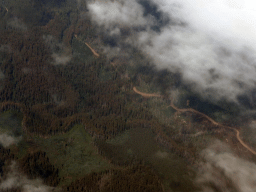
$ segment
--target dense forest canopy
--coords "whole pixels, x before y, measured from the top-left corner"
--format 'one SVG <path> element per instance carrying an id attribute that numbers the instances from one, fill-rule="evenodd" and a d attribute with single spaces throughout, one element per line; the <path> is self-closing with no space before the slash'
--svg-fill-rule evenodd
<path id="1" fill-rule="evenodd" d="M 9 0 L 0 2 L 0 191 L 7 191 L 110 191 L 206 191 L 213 188 L 218 191 L 242 191 L 242 185 L 235 185 L 231 175 L 240 168 L 228 169 L 221 163 L 223 159 L 242 166 L 241 170 L 248 171 L 248 166 L 255 167 L 255 156 L 240 143 L 245 142 L 250 149 L 256 148 L 256 144 L 253 139 L 255 122 L 251 122 L 252 115 L 241 115 L 239 106 L 227 101 L 222 101 L 216 104 L 204 99 L 183 81 L 180 73 L 165 69 L 156 68 L 151 59 L 136 45 L 128 44 L 117 38 L 129 37 L 135 31 L 144 31 L 143 27 L 120 27 L 121 37 L 112 36 L 94 21 L 88 7 L 89 1 L 77 0 Z M 143 17 L 154 16 L 158 24 L 150 26 L 154 33 L 159 33 L 162 27 L 174 22 L 161 12 L 153 1 L 137 1 L 143 8 Z M 214 182 L 214 178 L 221 178 L 222 182 Z M 241 142 L 235 131 L 242 135 Z M 10 180 L 18 181 L 10 186 Z M 245 125 L 252 127 L 245 131 Z M 209 180 L 202 179 L 208 174 Z"/>

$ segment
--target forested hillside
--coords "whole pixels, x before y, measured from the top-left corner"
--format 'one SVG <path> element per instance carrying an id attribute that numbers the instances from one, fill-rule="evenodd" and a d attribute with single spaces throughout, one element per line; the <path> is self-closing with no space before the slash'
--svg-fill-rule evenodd
<path id="1" fill-rule="evenodd" d="M 118 55 L 110 56 L 103 50 L 108 42 L 104 40 L 104 36 L 91 21 L 85 2 L 72 0 L 45 1 L 33 0 L 9 0 L 0 4 L 0 134 L 7 134 L 11 144 L 4 145 L 5 140 L 1 141 L 0 150 L 0 191 L 24 191 L 26 182 L 33 186 L 36 179 L 41 179 L 41 185 L 49 191 L 153 191 L 194 191 L 198 189 L 193 181 L 195 177 L 195 169 L 199 167 L 200 151 L 214 137 L 224 141 L 227 137 L 236 151 L 239 143 L 231 129 L 227 131 L 217 126 L 195 114 L 188 113 L 180 114 L 170 107 L 169 90 L 180 86 L 180 76 L 164 70 L 156 71 L 149 60 L 145 57 L 134 47 L 134 53 L 129 56 Z M 26 180 L 12 186 L 4 185 L 10 177 L 15 177 L 15 170 L 19 172 Z M 133 91 L 134 85 L 142 91 L 161 94 L 160 98 L 145 98 Z M 186 95 L 190 91 L 183 87 L 185 97 L 180 99 L 180 106 L 186 106 Z M 92 49 L 99 54 L 99 58 L 93 53 Z M 248 153 L 242 153 L 254 160 Z M 223 110 L 217 107 L 216 111 Z"/>

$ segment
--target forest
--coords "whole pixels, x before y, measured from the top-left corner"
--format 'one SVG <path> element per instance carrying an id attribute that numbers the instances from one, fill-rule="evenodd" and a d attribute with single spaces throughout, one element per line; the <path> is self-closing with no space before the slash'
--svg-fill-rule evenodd
<path id="1" fill-rule="evenodd" d="M 150 160 L 141 158 L 134 152 L 122 152 L 128 160 L 118 159 L 117 151 L 123 149 L 121 144 L 109 144 L 121 135 L 132 134 L 132 130 L 139 128 L 149 130 L 158 148 L 172 154 L 183 161 L 186 178 L 189 173 L 187 166 L 196 166 L 199 156 L 198 150 L 206 141 L 208 137 L 215 136 L 221 139 L 225 136 L 231 138 L 233 145 L 238 145 L 235 137 L 231 131 L 223 133 L 223 129 L 214 126 L 195 115 L 187 113 L 177 118 L 173 109 L 165 109 L 169 105 L 168 90 L 180 84 L 180 77 L 165 70 L 155 71 L 148 60 L 137 50 L 135 55 L 130 57 L 137 65 L 129 65 L 127 60 L 118 55 L 111 59 L 105 54 L 100 52 L 104 42 L 98 42 L 99 33 L 96 26 L 91 21 L 85 4 L 79 7 L 75 1 L 61 0 L 50 1 L 26 0 L 22 2 L 17 0 L 11 0 L 0 5 L 0 129 L 4 129 L 1 122 L 8 113 L 17 114 L 22 132 L 22 142 L 6 148 L 0 144 L 0 182 L 7 178 L 11 162 L 17 162 L 20 172 L 32 180 L 40 177 L 45 185 L 57 188 L 64 192 L 88 191 L 164 191 L 168 189 L 192 191 L 196 189 L 190 178 L 185 181 L 191 182 L 186 186 L 182 186 L 181 181 L 165 181 L 169 176 L 161 175 L 156 167 Z M 76 159 L 77 153 L 83 162 L 92 162 L 93 170 L 75 175 L 64 162 L 57 162 L 58 158 Z M 143 98 L 132 91 L 134 86 L 161 93 L 165 97 L 158 99 Z M 207 137 L 190 137 L 195 131 L 208 131 Z M 73 154 L 72 150 L 79 149 L 80 145 L 76 144 L 76 140 L 80 139 L 85 150 L 84 154 L 77 151 Z M 90 44 L 100 54 L 99 58 L 94 55 L 85 43 Z M 11 189 L 0 189 L 4 191 L 22 191 L 22 186 L 17 186 Z M 168 124 L 160 118 L 169 118 Z M 156 104 L 159 111 L 151 110 Z M 165 111 L 165 115 L 160 115 L 160 110 Z M 95 166 L 96 158 L 100 165 Z M 82 133 L 81 137 L 75 134 Z"/>

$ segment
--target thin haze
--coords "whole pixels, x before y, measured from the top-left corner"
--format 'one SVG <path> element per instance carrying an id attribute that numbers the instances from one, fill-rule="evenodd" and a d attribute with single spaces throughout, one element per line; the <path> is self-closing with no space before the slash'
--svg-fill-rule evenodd
<path id="1" fill-rule="evenodd" d="M 19 191 L 19 189 L 23 192 L 46 192 L 61 191 L 56 188 L 51 187 L 44 185 L 41 179 L 28 179 L 26 175 L 25 175 L 20 172 L 16 162 L 14 160 L 9 167 L 8 172 L 2 179 L 1 177 L 0 187 L 0 191 Z"/>
<path id="2" fill-rule="evenodd" d="M 88 4 L 89 11 L 92 17 L 92 20 L 102 28 L 106 36 L 113 38 L 111 42 L 113 47 L 117 47 L 125 44 L 132 44 L 139 48 L 154 61 L 155 65 L 160 69 L 168 69 L 173 72 L 177 72 L 181 74 L 184 82 L 190 85 L 193 90 L 199 93 L 203 96 L 212 100 L 226 99 L 230 101 L 238 102 L 237 97 L 243 95 L 251 96 L 255 90 L 256 74 L 256 4 L 251 0 L 147 0 L 120 0 L 118 1 L 98 1 Z M 123 33 L 124 29 L 130 32 Z"/>
<path id="3" fill-rule="evenodd" d="M 22 138 L 21 136 L 17 137 L 14 137 L 9 135 L 5 133 L 1 134 L 0 135 L 0 144 L 4 146 L 5 147 L 9 147 L 10 145 L 18 143 Z"/>
<path id="4" fill-rule="evenodd" d="M 251 162 L 238 157 L 234 155 L 228 146 L 224 143 L 217 140 L 214 143 L 203 151 L 202 154 L 205 160 L 201 165 L 196 181 L 202 189 L 201 192 L 211 192 L 215 191 L 224 192 L 256 192 L 256 187 L 255 183 L 256 179 L 256 165 Z"/>
<path id="5" fill-rule="evenodd" d="M 138 47 L 146 55 L 150 57 L 158 69 L 168 69 L 173 72 L 181 74 L 183 82 L 189 85 L 196 92 L 213 101 L 217 101 L 223 99 L 239 103 L 242 94 L 255 99 L 256 88 L 255 84 L 256 80 L 256 2 L 247 0 L 124 0 L 117 0 L 115 1 L 98 1 L 88 4 L 88 8 L 94 23 L 98 25 L 107 40 L 108 46 L 108 50 L 119 50 L 116 48 L 124 49 L 130 46 L 122 46 L 128 44 Z M 255 184 L 256 178 L 256 168 L 255 164 L 238 157 L 223 143 L 218 141 L 203 151 L 202 155 L 205 161 L 202 165 L 201 170 L 197 177 L 196 181 L 202 188 L 202 192 L 217 191 L 223 191 L 251 192 L 256 190 Z M 173 95 L 179 95 L 178 90 L 177 93 L 173 92 Z M 256 132 L 251 127 L 251 133 Z"/>

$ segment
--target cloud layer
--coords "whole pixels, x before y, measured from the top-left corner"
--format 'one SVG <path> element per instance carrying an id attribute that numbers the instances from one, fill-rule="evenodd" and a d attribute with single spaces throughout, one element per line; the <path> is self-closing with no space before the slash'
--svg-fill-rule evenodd
<path id="1" fill-rule="evenodd" d="M 219 100 L 224 98 L 230 101 L 238 102 L 237 97 L 241 95 L 250 95 L 255 90 L 256 74 L 256 13 L 253 9 L 256 5 L 251 1 L 228 0 L 224 1 L 218 0 L 207 1 L 199 0 L 194 1 L 184 0 L 153 0 L 149 1 L 141 0 L 112 1 L 103 2 L 99 1 L 87 4 L 94 23 L 98 24 L 107 36 L 112 39 L 111 46 L 115 47 L 119 47 L 125 44 L 129 44 L 135 46 L 151 58 L 159 69 L 168 69 L 173 72 L 181 74 L 184 82 L 191 85 L 192 89 L 205 97 L 215 100 Z"/>
<path id="2" fill-rule="evenodd" d="M 119 50 L 127 50 L 129 53 L 129 48 L 133 46 L 139 49 L 155 64 L 158 69 L 167 69 L 175 73 L 179 73 L 184 83 L 190 86 L 192 90 L 200 94 L 204 97 L 214 102 L 224 99 L 232 102 L 241 103 L 241 96 L 248 99 L 250 97 L 251 104 L 256 101 L 256 21 L 256 4 L 251 0 L 158 0 L 117 0 L 113 1 L 99 1 L 88 3 L 88 9 L 94 23 L 98 25 L 108 46 L 107 50 L 112 54 Z M 202 155 L 206 161 L 202 165 L 200 174 L 198 172 L 197 182 L 202 188 L 202 192 L 220 191 L 227 192 L 251 192 L 256 191 L 256 165 L 234 155 L 227 145 L 217 140 L 213 145 L 203 151 Z M 177 97 L 178 91 L 171 93 Z"/>
<path id="3" fill-rule="evenodd" d="M 65 65 L 69 63 L 72 58 L 71 50 L 64 45 L 64 44 L 57 41 L 53 36 L 49 35 L 44 35 L 43 38 L 44 39 L 46 44 L 50 47 L 51 51 L 53 52 L 51 56 L 52 56 L 53 61 L 52 64 L 55 65 Z"/>
<path id="4" fill-rule="evenodd" d="M 253 163 L 240 158 L 232 154 L 231 150 L 229 149 L 227 145 L 219 141 L 215 141 L 215 143 L 213 144 L 205 150 L 204 150 L 202 154 L 206 161 L 202 166 L 198 175 L 197 182 L 202 189 L 203 192 L 219 191 L 222 192 L 252 192 L 256 191 L 256 165 Z"/>
<path id="5" fill-rule="evenodd" d="M 10 165 L 10 170 L 7 174 L 7 175 L 6 179 L 1 181 L 0 186 L 0 190 L 6 190 L 17 189 L 17 188 L 21 189 L 22 192 L 48 192 L 57 191 L 52 187 L 50 187 L 43 184 L 41 180 L 37 179 L 31 180 L 27 178 L 28 177 L 24 175 L 20 173 L 19 174 L 18 168 L 16 162 L 12 162 L 11 167 Z"/>
<path id="6" fill-rule="evenodd" d="M 17 137 L 14 137 L 9 135 L 5 133 L 1 134 L 0 135 L 0 144 L 1 144 L 5 147 L 7 147 L 13 144 L 15 144 L 19 142 L 22 138 L 21 136 Z"/>

